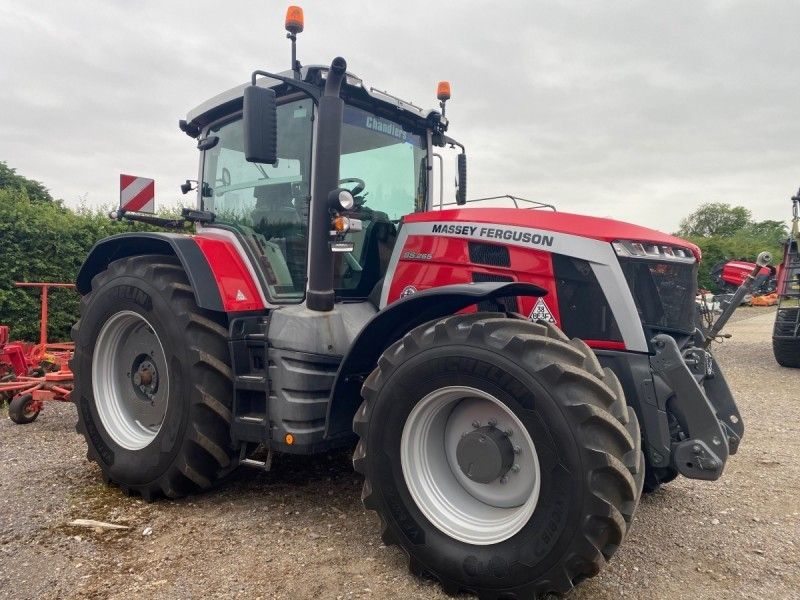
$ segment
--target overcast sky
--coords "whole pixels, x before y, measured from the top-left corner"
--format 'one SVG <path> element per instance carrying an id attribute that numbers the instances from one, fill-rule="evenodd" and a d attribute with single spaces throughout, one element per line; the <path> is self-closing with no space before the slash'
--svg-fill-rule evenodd
<path id="1" fill-rule="evenodd" d="M 452 135 L 468 146 L 470 197 L 511 193 L 556 204 L 560 210 L 613 217 L 665 230 L 674 230 L 681 218 L 703 201 L 722 201 L 747 206 L 757 219 L 788 219 L 791 195 L 800 187 L 800 1 L 738 1 L 474 2 L 308 0 L 304 2 L 306 30 L 300 35 L 298 57 L 305 63 L 323 63 L 340 54 L 367 85 L 386 90 L 422 106 L 434 106 L 436 81 L 450 79 L 454 95 L 448 107 Z M 120 172 L 155 177 L 159 205 L 172 204 L 180 198 L 179 184 L 197 174 L 196 144 L 177 129 L 177 120 L 202 101 L 247 79 L 254 68 L 282 70 L 289 67 L 289 45 L 282 30 L 286 1 L 100 1 L 40 2 L 0 0 L 0 158 L 23 174 L 46 183 L 54 195 L 75 206 L 82 197 L 92 206 L 116 203 Z"/>

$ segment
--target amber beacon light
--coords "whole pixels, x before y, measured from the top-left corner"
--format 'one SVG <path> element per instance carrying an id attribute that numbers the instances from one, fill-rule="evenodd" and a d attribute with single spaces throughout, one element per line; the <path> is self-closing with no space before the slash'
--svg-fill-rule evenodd
<path id="1" fill-rule="evenodd" d="M 304 28 L 304 20 L 303 9 L 298 6 L 289 6 L 286 13 L 285 22 L 285 29 L 292 34 L 296 34 L 302 32 Z"/>

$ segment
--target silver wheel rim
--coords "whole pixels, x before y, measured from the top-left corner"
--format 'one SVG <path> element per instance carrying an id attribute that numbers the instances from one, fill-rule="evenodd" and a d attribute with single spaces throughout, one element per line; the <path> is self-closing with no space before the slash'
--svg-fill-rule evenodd
<path id="1" fill-rule="evenodd" d="M 165 354 L 159 338 L 152 326 L 143 316 L 135 312 L 126 310 L 114 314 L 104 324 L 98 336 L 93 353 L 92 372 L 92 386 L 96 408 L 104 428 L 117 444 L 128 450 L 139 450 L 147 446 L 155 439 L 162 425 L 167 411 L 169 388 L 169 380 Z"/>
<path id="2" fill-rule="evenodd" d="M 430 522 L 448 536 L 469 544 L 484 545 L 499 543 L 513 536 L 528 522 L 536 507 L 540 489 L 540 468 L 535 446 L 526 428 L 509 407 L 487 392 L 466 386 L 448 386 L 427 394 L 411 411 L 404 426 L 401 439 L 401 465 L 406 484 L 416 505 Z M 459 441 L 478 427 L 492 427 L 503 432 L 514 447 L 514 468 L 491 482 L 479 483 L 470 479 L 458 464 L 457 453 Z"/>

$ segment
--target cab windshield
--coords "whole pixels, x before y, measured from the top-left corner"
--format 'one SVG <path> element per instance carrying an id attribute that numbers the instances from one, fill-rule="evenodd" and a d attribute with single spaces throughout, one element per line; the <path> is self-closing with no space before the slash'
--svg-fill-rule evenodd
<path id="1" fill-rule="evenodd" d="M 246 162 L 243 151 L 243 130 L 241 116 L 212 126 L 207 135 L 219 137 L 218 143 L 204 154 L 202 196 L 202 208 L 216 214 L 216 223 L 237 229 L 258 257 L 270 300 L 274 302 L 299 302 L 304 298 L 307 279 L 308 229 L 314 108 L 311 100 L 303 99 L 278 106 L 277 164 L 271 165 Z M 335 255 L 335 285 L 339 298 L 365 298 L 385 272 L 402 215 L 425 209 L 427 145 L 425 135 L 408 131 L 396 123 L 356 107 L 346 106 L 343 118 L 340 170 L 341 186 L 354 192 L 356 206 L 349 216 L 363 220 L 363 231 L 350 233 L 348 239 L 354 243 L 354 252 Z"/>

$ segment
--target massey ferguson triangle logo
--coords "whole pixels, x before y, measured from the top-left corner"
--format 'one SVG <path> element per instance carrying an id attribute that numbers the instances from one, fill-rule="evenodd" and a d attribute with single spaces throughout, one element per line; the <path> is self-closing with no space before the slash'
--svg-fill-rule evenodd
<path id="1" fill-rule="evenodd" d="M 245 301 L 248 299 L 247 298 L 243 292 L 239 289 L 237 292 L 235 297 L 236 301 Z"/>
<path id="2" fill-rule="evenodd" d="M 532 311 L 531 312 L 529 317 L 531 321 L 539 321 L 539 320 L 555 324 L 556 322 L 550 310 L 542 297 L 538 297 L 536 302 Z"/>

